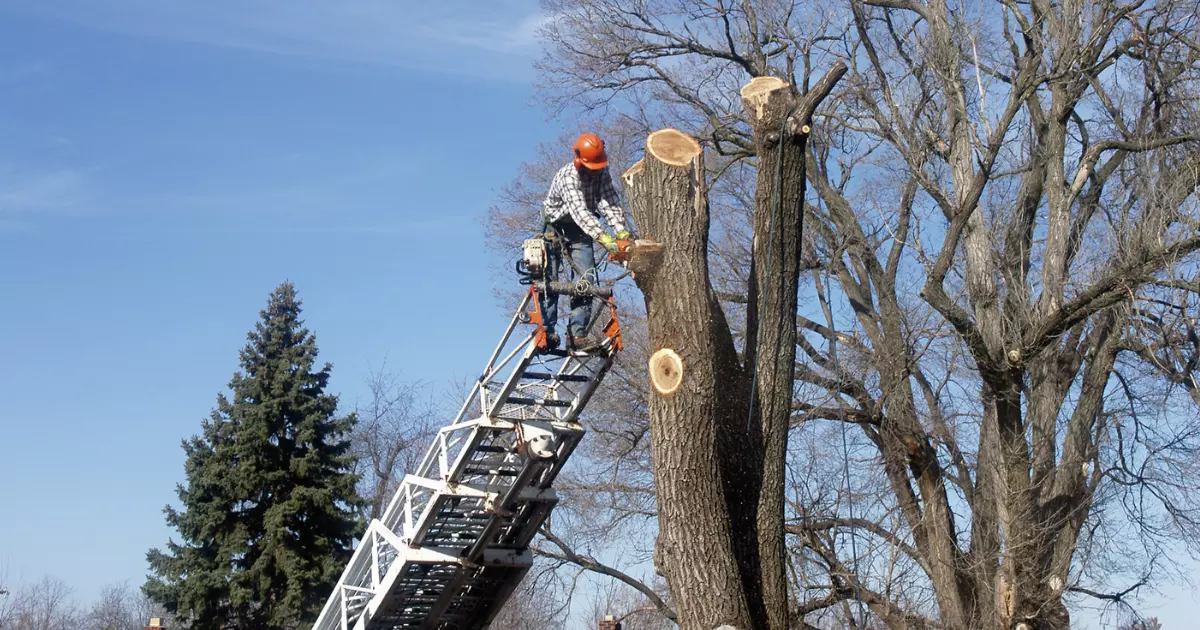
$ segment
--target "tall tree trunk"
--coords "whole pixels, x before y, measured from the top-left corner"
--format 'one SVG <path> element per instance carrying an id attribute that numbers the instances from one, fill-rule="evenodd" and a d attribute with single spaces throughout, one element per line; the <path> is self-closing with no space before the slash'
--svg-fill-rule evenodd
<path id="1" fill-rule="evenodd" d="M 839 63 L 804 96 L 796 95 L 788 84 L 776 78 L 757 78 L 741 91 L 759 155 L 754 244 L 745 363 L 740 362 L 726 318 L 710 282 L 707 257 L 709 221 L 702 150 L 691 137 L 670 128 L 649 135 L 645 158 L 624 175 L 631 208 L 641 232 L 665 245 L 660 261 L 635 276 L 646 302 L 650 341 L 656 350 L 672 350 L 682 362 L 682 380 L 678 387 L 651 395 L 650 413 L 660 532 L 656 563 L 669 582 L 683 630 L 708 629 L 724 624 L 752 630 L 784 630 L 790 626 L 784 529 L 785 470 L 796 345 L 796 316 L 805 177 L 805 146 L 812 112 L 847 70 Z"/>
<path id="2" fill-rule="evenodd" d="M 651 344 L 656 349 L 672 349 L 682 360 L 682 382 L 670 395 L 650 395 L 651 444 L 659 511 L 659 535 L 655 563 L 667 580 L 678 607 L 680 628 L 709 630 L 725 623 L 744 629 L 753 625 L 735 547 L 734 525 L 726 501 L 725 475 L 720 442 L 731 437 L 719 435 L 730 392 L 726 380 L 740 380 L 729 330 L 710 284 L 707 261 L 709 218 L 701 147 L 690 136 L 669 128 L 649 135 L 645 157 L 624 175 L 632 211 L 641 232 L 666 245 L 656 268 L 638 274 L 636 280 L 644 295 Z"/>
<path id="3" fill-rule="evenodd" d="M 746 332 L 746 365 L 750 373 L 751 419 L 747 443 L 755 448 L 757 491 L 756 524 L 757 554 L 761 568 L 761 592 L 767 627 L 779 630 L 789 628 L 788 583 L 784 523 L 786 457 L 791 416 L 796 350 L 797 300 L 801 261 L 806 171 L 806 149 L 812 113 L 846 71 L 845 65 L 837 64 L 806 95 L 797 95 L 789 84 L 776 77 L 758 77 L 742 88 L 741 93 L 746 118 L 750 121 L 758 159 L 755 201 L 754 232 Z"/>
<path id="4" fill-rule="evenodd" d="M 757 528 L 763 600 L 770 628 L 787 629 L 788 593 L 783 523 L 786 456 L 793 392 L 796 338 L 796 308 L 801 257 L 807 128 L 786 119 L 802 103 L 787 83 L 775 77 L 759 77 L 750 82 L 741 91 L 746 117 L 750 120 L 758 156 L 752 265 L 747 322 L 746 364 L 753 367 L 751 379 L 758 427 L 750 427 L 750 443 L 757 447 L 761 482 L 757 500 Z"/>

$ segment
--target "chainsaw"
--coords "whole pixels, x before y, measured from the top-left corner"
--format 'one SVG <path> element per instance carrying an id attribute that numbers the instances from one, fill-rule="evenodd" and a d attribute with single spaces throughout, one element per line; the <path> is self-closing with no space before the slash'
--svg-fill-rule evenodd
<path id="1" fill-rule="evenodd" d="M 577 279 L 574 283 L 556 281 L 551 278 L 551 270 L 559 268 L 564 259 L 560 237 L 553 232 L 545 232 L 523 241 L 521 259 L 517 261 L 516 270 L 520 278 L 519 282 L 524 285 L 536 285 L 540 291 L 550 294 L 559 294 L 577 296 L 589 296 L 606 298 L 612 295 L 612 281 L 600 283 Z M 630 240 L 616 240 L 617 251 L 608 253 L 609 261 L 625 267 L 629 259 L 629 252 L 634 243 Z M 588 270 L 575 269 L 579 278 L 586 277 Z"/>

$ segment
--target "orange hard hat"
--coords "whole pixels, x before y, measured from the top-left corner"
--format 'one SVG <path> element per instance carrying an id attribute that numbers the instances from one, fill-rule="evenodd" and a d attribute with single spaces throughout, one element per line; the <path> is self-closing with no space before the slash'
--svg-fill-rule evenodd
<path id="1" fill-rule="evenodd" d="M 593 133 L 583 133 L 575 142 L 573 146 L 574 157 L 574 163 L 576 167 L 582 166 L 595 171 L 607 166 L 607 158 L 603 141 L 599 136 Z"/>

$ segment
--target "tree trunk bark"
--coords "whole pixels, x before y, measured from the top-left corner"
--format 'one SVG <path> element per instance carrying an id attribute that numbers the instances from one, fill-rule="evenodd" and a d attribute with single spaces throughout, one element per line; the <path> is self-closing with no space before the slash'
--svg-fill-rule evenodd
<path id="1" fill-rule="evenodd" d="M 683 630 L 709 630 L 724 623 L 743 630 L 786 630 L 789 626 L 787 559 L 784 536 L 785 470 L 796 345 L 796 318 L 805 177 L 805 146 L 811 114 L 847 70 L 839 63 L 802 98 L 778 78 L 757 78 L 741 91 L 759 154 L 752 270 L 745 364 L 740 360 L 726 318 L 710 282 L 708 264 L 709 215 L 701 146 L 688 136 L 672 128 L 654 132 L 647 138 L 646 156 L 624 175 L 631 210 L 642 233 L 665 246 L 660 260 L 634 274 L 646 302 L 650 340 L 660 360 L 660 383 L 651 394 L 650 415 L 660 531 L 655 563 L 670 585 Z"/>
<path id="2" fill-rule="evenodd" d="M 636 280 L 646 303 L 650 341 L 655 349 L 672 349 L 682 362 L 682 378 L 677 388 L 666 396 L 653 391 L 650 397 L 651 444 L 659 512 L 659 537 L 655 563 L 666 578 L 678 607 L 679 625 L 684 630 L 710 630 L 725 623 L 741 629 L 754 627 L 737 556 L 733 520 L 726 502 L 724 465 L 720 431 L 730 392 L 726 380 L 740 378 L 728 326 L 710 284 L 707 261 L 709 218 L 701 147 L 690 136 L 669 128 L 649 135 L 644 158 L 624 175 L 632 212 L 641 232 L 666 246 L 654 269 L 639 273 Z"/>
<path id="3" fill-rule="evenodd" d="M 763 600 L 769 628 L 787 629 L 788 607 L 787 560 L 784 539 L 784 480 L 792 400 L 792 386 L 795 361 L 797 296 L 801 258 L 801 238 L 806 180 L 804 160 L 808 128 L 785 120 L 801 105 L 787 83 L 775 77 L 759 77 L 750 82 L 741 91 L 746 116 L 751 123 L 758 158 L 751 277 L 747 322 L 747 365 L 754 368 L 752 379 L 755 423 L 748 427 L 760 468 L 760 488 L 757 499 L 757 534 Z"/>

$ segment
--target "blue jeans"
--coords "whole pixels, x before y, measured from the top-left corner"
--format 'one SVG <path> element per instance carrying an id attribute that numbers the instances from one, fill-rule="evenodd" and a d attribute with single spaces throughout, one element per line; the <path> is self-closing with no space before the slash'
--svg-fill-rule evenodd
<path id="1" fill-rule="evenodd" d="M 592 238 L 582 231 L 573 221 L 567 219 L 556 223 L 566 255 L 573 261 L 575 266 L 587 273 L 587 279 L 592 282 L 596 281 L 595 258 Z M 571 296 L 570 301 L 571 312 L 568 321 L 568 335 L 575 337 L 582 337 L 586 336 L 592 308 L 592 296 Z M 543 293 L 540 297 L 545 329 L 547 333 L 553 333 L 557 322 L 558 314 L 558 295 L 548 296 Z M 562 271 L 559 267 L 569 270 L 569 276 L 571 283 L 577 279 L 578 273 L 572 265 L 564 260 L 557 264 L 552 256 L 546 276 L 548 280 L 559 277 Z"/>

